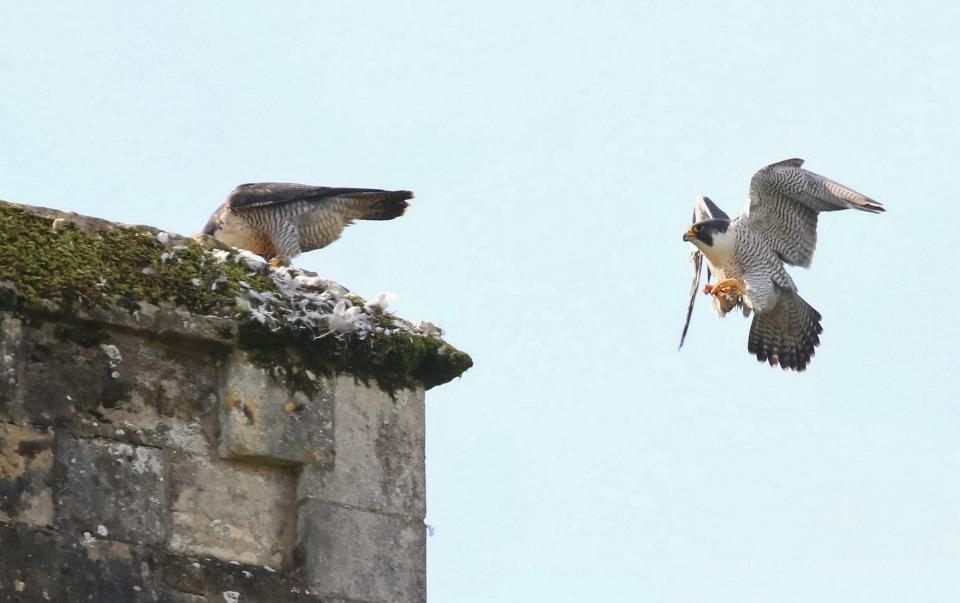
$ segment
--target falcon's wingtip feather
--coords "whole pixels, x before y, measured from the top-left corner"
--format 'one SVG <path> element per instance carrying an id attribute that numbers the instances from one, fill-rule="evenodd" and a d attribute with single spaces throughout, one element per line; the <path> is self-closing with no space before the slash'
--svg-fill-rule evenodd
<path id="1" fill-rule="evenodd" d="M 865 196 L 864 199 L 858 204 L 858 208 L 869 213 L 873 213 L 877 214 L 881 213 L 885 213 L 885 209 L 881 203 Z"/>
<path id="2" fill-rule="evenodd" d="M 779 167 L 801 167 L 805 162 L 805 160 L 798 158 L 790 158 L 769 165 L 768 167 L 772 168 Z"/>

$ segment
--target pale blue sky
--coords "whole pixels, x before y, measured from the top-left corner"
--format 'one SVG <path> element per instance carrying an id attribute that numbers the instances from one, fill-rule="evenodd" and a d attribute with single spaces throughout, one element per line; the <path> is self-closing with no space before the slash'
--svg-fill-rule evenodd
<path id="1" fill-rule="evenodd" d="M 235 183 L 260 180 L 415 189 L 415 205 L 401 220 L 353 226 L 335 246 L 301 257 L 299 263 L 366 295 L 395 290 L 400 315 L 441 323 L 450 341 L 473 354 L 476 365 L 463 379 L 428 393 L 429 592 L 432 603 L 581 602 L 956 601 L 960 595 L 960 411 L 956 269 L 953 265 L 960 125 L 960 8 L 952 2 L 415 2 L 290 0 L 281 2 L 6 2 L 0 9 L 0 198 L 193 233 Z M 690 278 L 683 233 L 695 194 L 709 194 L 731 214 L 740 211 L 752 171 L 768 163 L 792 157 L 887 204 L 886 215 L 842 213 L 824 216 L 813 270 L 791 270 L 803 294 L 824 316 L 823 344 L 807 374 L 787 374 L 760 365 L 745 352 L 748 321 L 732 316 L 720 322 L 700 303 L 685 349 L 675 351 Z"/>

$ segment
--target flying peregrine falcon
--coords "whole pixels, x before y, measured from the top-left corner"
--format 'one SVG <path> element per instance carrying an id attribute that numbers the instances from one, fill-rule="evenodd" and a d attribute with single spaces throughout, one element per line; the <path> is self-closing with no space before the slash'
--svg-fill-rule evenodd
<path id="1" fill-rule="evenodd" d="M 747 205 L 739 217 L 732 220 L 707 197 L 699 197 L 695 204 L 692 225 L 682 237 L 697 247 L 691 256 L 695 272 L 681 342 L 682 347 L 699 285 L 702 259 L 706 258 L 708 269 L 704 293 L 712 295 L 712 307 L 721 317 L 735 308 L 741 308 L 745 316 L 754 313 L 748 340 L 748 349 L 759 361 L 802 372 L 809 363 L 819 340 L 821 315 L 798 295 L 796 286 L 784 267 L 784 263 L 805 268 L 810 266 L 816 245 L 818 213 L 850 208 L 875 213 L 885 211 L 881 204 L 841 184 L 803 169 L 802 159 L 788 159 L 760 169 L 752 177 Z M 717 284 L 709 285 L 711 271 L 718 278 Z"/>
<path id="2" fill-rule="evenodd" d="M 285 264 L 300 253 L 324 247 L 339 238 L 344 228 L 356 220 L 390 220 L 403 214 L 414 194 L 409 191 L 390 191 L 374 189 L 320 187 L 288 183 L 250 183 L 237 186 L 211 217 L 203 232 L 226 244 L 248 250 L 262 256 L 275 266 Z"/>

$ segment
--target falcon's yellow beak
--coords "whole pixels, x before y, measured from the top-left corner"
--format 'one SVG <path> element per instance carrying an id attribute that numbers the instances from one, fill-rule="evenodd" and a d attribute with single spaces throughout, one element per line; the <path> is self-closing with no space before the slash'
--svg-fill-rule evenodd
<path id="1" fill-rule="evenodd" d="M 683 236 L 683 241 L 685 241 L 686 242 L 696 238 L 693 228 L 691 226 L 691 228 L 687 230 L 685 234 Z"/>

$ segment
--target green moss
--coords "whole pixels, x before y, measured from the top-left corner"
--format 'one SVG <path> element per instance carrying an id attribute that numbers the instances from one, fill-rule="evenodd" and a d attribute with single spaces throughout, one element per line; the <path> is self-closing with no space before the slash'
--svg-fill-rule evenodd
<path id="1" fill-rule="evenodd" d="M 200 314 L 236 317 L 238 345 L 291 389 L 314 393 L 316 385 L 311 375 L 348 372 L 365 381 L 373 380 L 388 391 L 423 384 L 428 388 L 452 380 L 473 365 L 470 357 L 437 338 L 407 333 L 373 335 L 362 340 L 355 336 L 316 338 L 285 324 L 268 328 L 237 309 L 235 300 L 244 293 L 241 281 L 256 291 L 280 293 L 268 275 L 249 270 L 245 263 L 220 262 L 193 240 L 183 239 L 181 248 L 172 253 L 151 232 L 136 228 L 118 227 L 90 234 L 68 221 L 52 219 L 0 202 L 0 283 L 7 281 L 15 285 L 17 305 L 29 309 L 53 300 L 67 313 L 78 304 L 93 304 L 135 310 L 141 300 L 154 304 L 174 304 Z M 397 319 L 388 313 L 376 317 L 384 328 L 396 327 Z M 0 287 L 0 303 L 10 305 L 13 293 Z M 353 304 L 362 305 L 363 299 L 348 293 Z M 230 329 L 223 328 L 222 336 L 230 337 Z"/>
<path id="2" fill-rule="evenodd" d="M 428 389 L 456 378 L 472 366 L 472 358 L 439 339 L 411 334 L 375 335 L 362 339 L 354 337 L 339 338 L 329 335 L 316 339 L 300 337 L 292 338 L 282 330 L 274 331 L 262 328 L 256 322 L 246 321 L 240 327 L 240 344 L 260 365 L 268 365 L 274 377 L 288 384 L 291 388 L 311 395 L 317 386 L 311 375 L 330 375 L 337 372 L 348 372 L 366 383 L 373 381 L 388 392 L 422 384 Z"/>
<path id="3" fill-rule="evenodd" d="M 140 300 L 155 304 L 170 303 L 185 307 L 198 314 L 216 314 L 226 306 L 232 306 L 240 288 L 239 281 L 245 280 L 258 290 L 276 290 L 268 277 L 248 273 L 244 267 L 231 263 L 218 263 L 196 242 L 186 239 L 184 248 L 167 258 L 165 248 L 151 232 L 121 227 L 92 234 L 84 232 L 71 222 L 61 221 L 54 226 L 54 221 L 13 206 L 0 204 L 0 279 L 14 283 L 21 301 L 29 305 L 38 305 L 44 300 L 52 300 L 68 306 L 82 302 L 104 303 L 109 300 L 111 304 L 134 309 Z"/>

